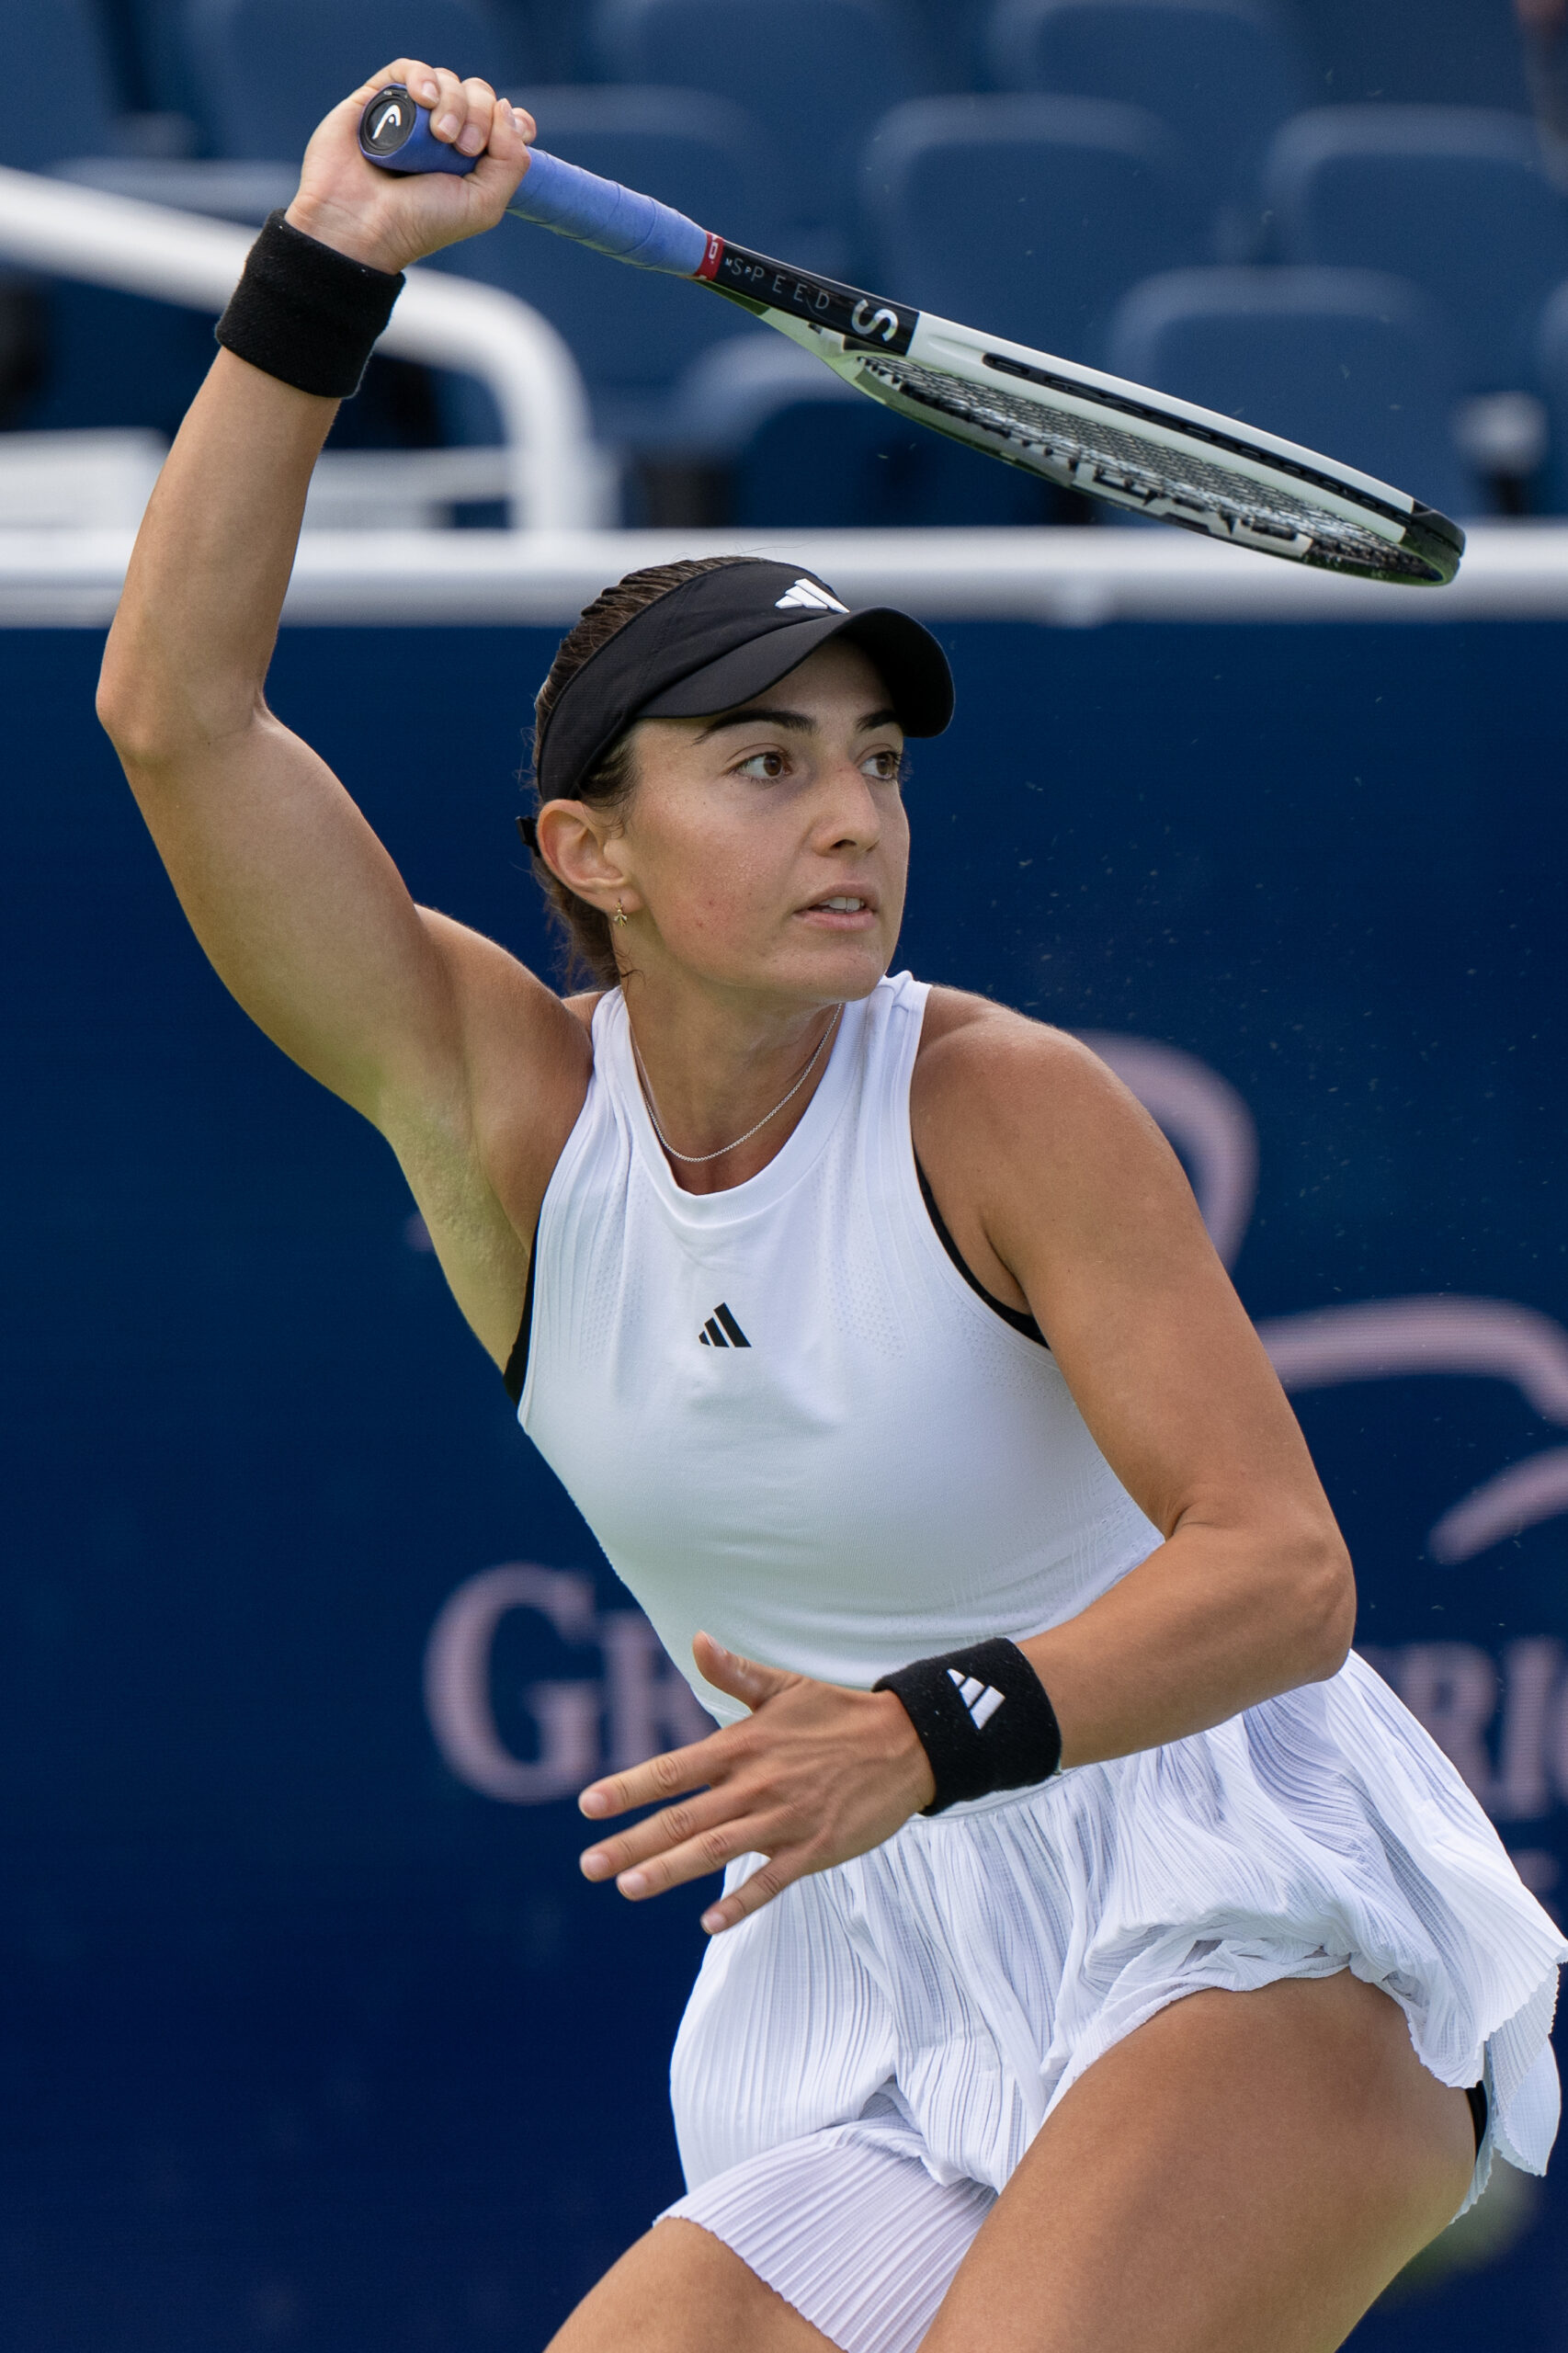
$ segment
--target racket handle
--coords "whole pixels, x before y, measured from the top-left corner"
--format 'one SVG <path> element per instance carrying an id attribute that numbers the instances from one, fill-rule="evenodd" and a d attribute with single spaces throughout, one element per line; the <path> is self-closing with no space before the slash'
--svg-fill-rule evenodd
<path id="1" fill-rule="evenodd" d="M 718 242 L 686 216 L 661 202 L 535 149 L 511 213 L 636 267 L 694 278 L 699 274 Z"/>
<path id="2" fill-rule="evenodd" d="M 694 278 L 717 257 L 718 240 L 672 208 L 535 149 L 511 213 L 636 267 Z M 453 146 L 436 139 L 430 128 L 430 109 L 415 104 L 403 85 L 392 85 L 380 91 L 365 108 L 359 130 L 360 151 L 369 162 L 397 174 L 414 174 L 433 170 L 466 176 L 479 160 L 459 154 Z"/>

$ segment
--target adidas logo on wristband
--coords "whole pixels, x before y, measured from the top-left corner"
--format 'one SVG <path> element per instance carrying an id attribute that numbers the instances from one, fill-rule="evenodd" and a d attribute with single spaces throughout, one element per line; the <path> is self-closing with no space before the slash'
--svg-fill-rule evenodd
<path id="1" fill-rule="evenodd" d="M 1046 1781 L 1061 1768 L 1062 1735 L 1049 1698 L 1029 1659 L 1007 1638 L 992 1638 L 913 1663 L 879 1678 L 871 1688 L 893 1693 L 903 1707 L 929 1763 L 936 1791 L 925 1813 L 939 1813 L 950 1805 Z"/>
<path id="2" fill-rule="evenodd" d="M 1005 1694 L 994 1686 L 983 1683 L 973 1676 L 965 1677 L 957 1668 L 948 1668 L 949 1677 L 957 1688 L 977 1731 L 982 1730 L 1004 1702 Z"/>

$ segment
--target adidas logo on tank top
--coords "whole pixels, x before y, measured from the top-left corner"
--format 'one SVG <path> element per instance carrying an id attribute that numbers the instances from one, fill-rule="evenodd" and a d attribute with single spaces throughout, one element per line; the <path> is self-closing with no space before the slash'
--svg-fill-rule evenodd
<path id="1" fill-rule="evenodd" d="M 751 1345 L 727 1304 L 721 1302 L 705 1324 L 699 1336 L 700 1345 L 722 1348 L 749 1348 Z"/>
<path id="2" fill-rule="evenodd" d="M 954 1683 L 977 1731 L 982 1730 L 1004 1701 L 1005 1694 L 994 1687 L 982 1684 L 978 1677 L 963 1676 L 956 1669 L 950 1667 L 948 1671 L 950 1680 Z"/>

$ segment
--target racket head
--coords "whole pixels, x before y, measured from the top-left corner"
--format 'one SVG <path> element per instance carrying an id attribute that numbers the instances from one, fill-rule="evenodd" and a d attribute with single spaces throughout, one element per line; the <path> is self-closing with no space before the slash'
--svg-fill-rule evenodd
<path id="1" fill-rule="evenodd" d="M 1456 575 L 1466 542 L 1458 524 L 1408 494 L 1323 454 L 1177 398 L 726 245 L 709 277 L 712 285 L 821 357 L 846 381 L 896 413 L 1068 490 L 1261 553 L 1392 585 L 1441 586 Z"/>

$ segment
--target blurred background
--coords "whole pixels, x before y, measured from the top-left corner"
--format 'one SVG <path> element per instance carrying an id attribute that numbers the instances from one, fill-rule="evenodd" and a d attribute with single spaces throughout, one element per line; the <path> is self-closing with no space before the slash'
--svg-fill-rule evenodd
<path id="1" fill-rule="evenodd" d="M 0 1412 L 0 2343 L 32 2353 L 529 2353 L 680 2185 L 665 2089 L 669 2042 L 700 1952 L 699 1891 L 635 1909 L 580 1881 L 574 1790 L 595 1771 L 689 1735 L 692 1709 L 459 1321 L 391 1156 L 245 1025 L 187 934 L 91 710 L 102 640 L 142 504 L 212 351 L 211 320 L 323 110 L 399 51 L 483 73 L 536 111 L 541 143 L 765 251 L 1135 377 L 1330 450 L 1467 519 L 1472 551 L 1452 591 L 1373 590 L 1134 526 L 899 423 L 726 304 L 509 222 L 413 285 L 320 471 L 269 695 L 356 793 L 415 889 L 549 970 L 551 953 L 513 828 L 530 703 L 557 635 L 599 583 L 650 557 L 729 546 L 790 553 L 855 597 L 909 603 L 950 647 L 960 715 L 915 763 L 915 876 L 900 961 L 1089 1034 L 1165 1123 L 1299 1411 L 1358 1559 L 1361 1644 L 1454 1758 L 1549 1906 L 1568 1857 L 1568 1268 L 1562 1199 L 1568 870 L 1568 24 L 1551 0 L 0 0 L 0 705 L 6 715 L 0 1192 L 7 1240 Z M 1543 2186 L 1507 2170 L 1357 2331 L 1357 2353 L 1568 2353 L 1568 2163 Z"/>
<path id="2" fill-rule="evenodd" d="M 17 75 L 0 131 L 0 164 L 150 202 L 255 223 L 291 194 L 298 156 L 319 115 L 374 62 L 405 51 L 452 63 L 528 101 L 551 150 L 657 195 L 737 241 L 952 317 L 1109 368 L 1327 449 L 1458 515 L 1552 515 L 1568 506 L 1568 40 L 1561 0 L 0 0 L 0 22 Z M 606 469 L 599 520 L 661 526 L 840 527 L 1085 522 L 1088 511 L 1059 492 L 887 419 L 767 331 L 694 287 L 630 273 L 608 287 L 602 259 L 512 225 L 441 257 L 439 267 L 523 298 L 559 330 L 581 371 Z M 123 506 L 176 426 L 210 352 L 205 316 L 12 268 L 0 285 L 0 523 L 100 515 L 115 462 Z M 334 453 L 475 451 L 499 439 L 494 403 L 472 378 L 388 357 L 335 432 Z M 345 472 L 372 485 L 370 520 L 433 505 L 446 521 L 494 522 L 483 465 Z M 96 485 L 53 434 L 117 434 L 95 447 Z"/>

